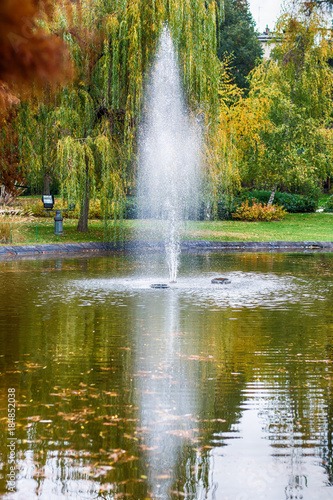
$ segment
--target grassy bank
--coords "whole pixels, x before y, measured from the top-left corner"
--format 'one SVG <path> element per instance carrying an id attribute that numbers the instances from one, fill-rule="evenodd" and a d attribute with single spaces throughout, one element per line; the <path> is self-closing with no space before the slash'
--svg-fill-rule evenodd
<path id="1" fill-rule="evenodd" d="M 214 221 L 187 221 L 182 237 L 188 240 L 231 241 L 333 241 L 333 214 L 315 213 L 311 214 L 288 214 L 284 220 L 271 222 Z M 54 224 L 52 219 L 20 220 L 15 219 L 15 222 L 11 222 L 10 218 L 6 218 L 7 230 L 7 241 L 1 241 L 1 244 L 32 244 L 101 241 L 108 240 L 102 221 L 89 221 L 89 231 L 85 233 L 80 233 L 76 231 L 77 220 L 64 220 L 64 234 L 60 236 L 54 236 Z M 141 239 L 146 240 L 157 240 L 162 239 L 162 227 L 156 230 L 154 223 L 148 220 L 125 220 L 122 235 L 123 240 Z"/>

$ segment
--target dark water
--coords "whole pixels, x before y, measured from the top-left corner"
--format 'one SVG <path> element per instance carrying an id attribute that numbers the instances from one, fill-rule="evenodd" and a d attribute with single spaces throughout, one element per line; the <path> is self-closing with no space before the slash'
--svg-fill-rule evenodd
<path id="1" fill-rule="evenodd" d="M 332 429 L 333 425 L 333 254 L 248 254 L 182 255 L 179 283 L 166 290 L 153 290 L 148 285 L 164 281 L 167 271 L 162 256 L 150 255 L 138 262 L 130 256 L 0 262 L 0 437 L 0 497 L 16 500 L 43 499 L 149 499 L 238 500 L 333 499 Z M 15 390 L 16 432 L 10 437 L 7 417 L 8 389 Z M 16 484 L 14 493 L 9 492 L 10 453 L 8 443 L 14 443 Z M 217 276 L 230 277 L 230 285 L 210 285 L 210 279 Z"/>

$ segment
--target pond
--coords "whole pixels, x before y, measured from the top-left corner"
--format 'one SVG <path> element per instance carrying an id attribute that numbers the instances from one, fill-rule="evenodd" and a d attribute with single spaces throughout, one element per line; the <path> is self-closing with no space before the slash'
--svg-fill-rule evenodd
<path id="1" fill-rule="evenodd" d="M 167 289 L 151 289 L 150 284 L 165 281 L 167 274 L 163 255 L 151 254 L 138 258 L 132 255 L 111 255 L 5 261 L 0 262 L 0 375 L 1 397 L 0 420 L 0 497 L 14 500 L 47 499 L 96 499 L 279 500 L 301 498 L 308 500 L 333 498 L 332 428 L 333 424 L 333 253 L 203 253 L 182 255 L 178 282 Z M 231 284 L 213 285 L 210 279 L 220 276 L 230 278 Z M 8 425 L 8 413 L 16 425 Z"/>

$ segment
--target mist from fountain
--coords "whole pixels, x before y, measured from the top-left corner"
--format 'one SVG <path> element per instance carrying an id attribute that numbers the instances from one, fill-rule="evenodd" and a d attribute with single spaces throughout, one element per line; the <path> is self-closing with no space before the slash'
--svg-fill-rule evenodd
<path id="1" fill-rule="evenodd" d="M 161 37 L 159 47 L 151 73 L 145 102 L 144 117 L 140 130 L 139 149 L 138 189 L 139 210 L 140 218 L 150 218 L 156 221 L 156 230 L 159 226 L 158 221 L 162 221 L 162 230 L 165 243 L 166 257 L 169 270 L 169 280 L 176 283 L 179 263 L 182 222 L 196 211 L 199 181 L 200 152 L 201 146 L 200 127 L 195 119 L 191 118 L 186 105 L 180 77 L 179 65 L 169 29 L 164 27 Z"/>

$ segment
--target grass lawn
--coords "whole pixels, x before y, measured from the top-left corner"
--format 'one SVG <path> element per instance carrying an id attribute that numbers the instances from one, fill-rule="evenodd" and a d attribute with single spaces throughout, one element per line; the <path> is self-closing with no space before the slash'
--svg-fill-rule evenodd
<path id="1" fill-rule="evenodd" d="M 186 234 L 184 238 L 193 239 L 201 239 L 227 241 L 333 241 L 333 214 L 327 213 L 313 213 L 309 214 L 287 214 L 286 218 L 280 221 L 266 222 L 223 221 L 211 222 L 197 222 L 189 224 L 189 238 Z"/>
<path id="2" fill-rule="evenodd" d="M 333 214 L 314 213 L 310 214 L 288 214 L 284 220 L 271 222 L 211 221 L 188 221 L 181 237 L 188 240 L 231 241 L 333 241 Z M 64 219 L 64 234 L 60 236 L 54 236 L 54 222 L 50 219 L 21 219 L 16 218 L 14 223 L 8 216 L 7 231 L 7 242 L 1 240 L 1 244 L 32 244 L 101 241 L 106 241 L 103 222 L 95 220 L 89 222 L 89 231 L 85 233 L 80 233 L 76 231 L 77 220 Z M 157 229 L 151 220 L 138 221 L 134 220 L 124 220 L 123 236 L 125 240 L 139 239 L 144 240 L 157 240 L 162 239 L 162 231 Z M 5 225 L 0 222 L 0 236 L 1 234 L 1 226 Z M 9 225 L 10 227 L 10 239 L 9 235 Z"/>

